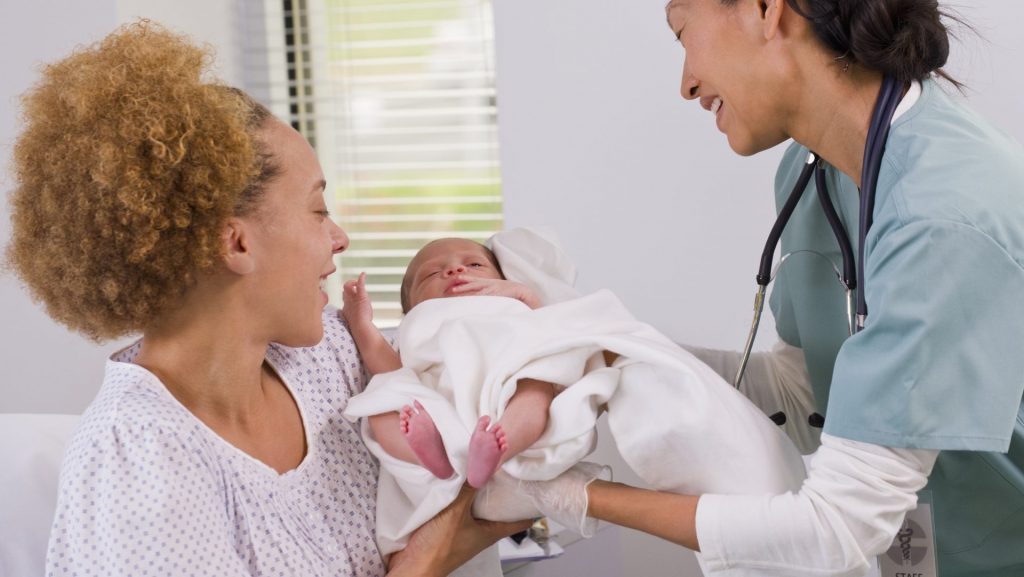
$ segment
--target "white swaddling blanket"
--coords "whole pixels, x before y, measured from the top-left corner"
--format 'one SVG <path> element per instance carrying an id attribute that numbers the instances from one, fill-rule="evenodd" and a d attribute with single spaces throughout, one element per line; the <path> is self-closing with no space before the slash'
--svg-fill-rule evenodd
<path id="1" fill-rule="evenodd" d="M 592 452 L 596 438 L 595 426 L 601 405 L 608 405 L 608 425 L 623 458 L 638 475 L 657 489 L 687 493 L 778 493 L 799 488 L 805 473 L 800 455 L 778 427 L 716 373 L 649 325 L 637 321 L 609 290 L 569 300 L 571 287 L 551 287 L 565 281 L 564 271 L 521 274 L 513 271 L 529 260 L 507 267 L 509 247 L 494 245 L 507 278 L 548 287 L 540 293 L 549 304 L 534 311 L 515 299 L 483 296 L 436 299 L 419 304 L 404 320 L 397 334 L 403 369 L 373 377 L 365 392 L 351 399 L 344 415 L 351 419 L 395 411 L 417 399 L 434 419 L 457 475 L 442 481 L 421 467 L 388 456 L 374 439 L 364 419 L 363 438 L 382 464 L 378 495 L 378 539 L 385 554 L 402 548 L 409 534 L 449 504 L 464 483 L 469 439 L 480 415 L 499 419 L 520 378 L 532 378 L 565 386 L 552 402 L 547 430 L 533 446 L 507 462 L 491 485 L 477 497 L 476 515 L 496 520 L 516 520 L 537 514 L 515 494 L 512 479 L 539 480 L 553 478 Z M 496 235 L 514 235 L 519 255 L 551 250 L 546 239 L 521 229 Z M 603 350 L 621 355 L 610 368 L 604 365 Z M 540 259 L 564 267 L 565 259 Z"/>

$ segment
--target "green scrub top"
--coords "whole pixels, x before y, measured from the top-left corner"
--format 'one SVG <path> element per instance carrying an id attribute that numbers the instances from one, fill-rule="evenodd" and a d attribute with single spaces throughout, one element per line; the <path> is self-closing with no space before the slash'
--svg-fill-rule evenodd
<path id="1" fill-rule="evenodd" d="M 1024 148 L 952 98 L 931 80 L 925 80 L 919 100 L 892 124 L 878 182 L 872 228 L 865 241 L 867 322 L 864 331 L 848 338 L 844 294 L 828 261 L 808 252 L 795 253 L 781 268 L 770 300 L 781 340 L 803 349 L 818 409 L 826 417 L 824 431 L 833 436 L 892 447 L 942 450 L 928 482 L 936 528 L 939 574 L 945 577 L 1024 576 L 1024 223 Z M 836 240 L 820 208 L 812 178 L 781 240 L 783 254 L 806 250 L 822 253 L 839 266 L 842 261 Z M 857 251 L 859 192 L 851 180 L 832 167 L 827 168 L 828 191 Z M 806 160 L 808 150 L 794 143 L 786 152 L 776 177 L 777 205 L 783 206 Z"/>

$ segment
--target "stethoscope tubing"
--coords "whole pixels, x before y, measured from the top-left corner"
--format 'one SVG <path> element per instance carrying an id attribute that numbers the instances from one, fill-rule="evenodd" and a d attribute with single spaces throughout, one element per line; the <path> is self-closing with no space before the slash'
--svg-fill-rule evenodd
<path id="1" fill-rule="evenodd" d="M 843 266 L 841 271 L 840 280 L 847 290 L 856 290 L 858 279 L 852 247 L 846 229 L 829 197 L 824 167 L 820 159 L 815 164 L 815 175 L 816 189 L 820 204 L 833 232 L 839 246 L 842 257 Z"/>
<path id="2" fill-rule="evenodd" d="M 902 96 L 902 86 L 892 76 L 884 76 L 879 95 L 876 100 L 869 128 L 862 166 L 859 224 L 858 236 L 859 240 L 858 250 L 857 271 L 858 285 L 862 288 L 857 293 L 856 320 L 856 331 L 863 330 L 868 313 L 865 287 L 865 270 L 866 266 L 865 249 L 867 235 L 873 222 L 873 215 L 877 184 L 891 122 Z"/>
<path id="3" fill-rule="evenodd" d="M 758 287 L 754 302 L 754 317 L 733 384 L 738 388 L 746 369 L 760 322 L 767 287 L 773 276 L 772 264 L 777 246 L 783 232 L 812 177 L 815 181 L 820 205 L 839 245 L 843 263 L 840 281 L 846 287 L 847 317 L 851 335 L 864 328 L 867 315 L 865 295 L 865 242 L 872 223 L 876 188 L 891 122 L 902 96 L 902 86 L 894 77 L 884 76 L 873 110 L 865 146 L 861 178 L 860 211 L 858 218 L 858 254 L 855 260 L 849 236 L 830 199 L 821 158 L 815 152 L 809 152 L 806 162 L 789 196 L 780 211 L 767 239 L 760 261 L 756 280 Z M 778 413 L 771 418 L 779 424 L 785 421 L 785 416 Z M 824 420 L 816 413 L 811 419 L 817 427 Z M 856 292 L 856 304 L 853 296 Z"/>
<path id="4" fill-rule="evenodd" d="M 798 178 L 796 185 L 782 208 L 770 232 L 761 256 L 758 272 L 756 278 L 757 284 L 762 287 L 767 287 L 772 278 L 772 265 L 776 248 L 783 232 L 814 172 L 815 167 L 818 162 L 818 156 L 810 151 L 807 161 Z"/>

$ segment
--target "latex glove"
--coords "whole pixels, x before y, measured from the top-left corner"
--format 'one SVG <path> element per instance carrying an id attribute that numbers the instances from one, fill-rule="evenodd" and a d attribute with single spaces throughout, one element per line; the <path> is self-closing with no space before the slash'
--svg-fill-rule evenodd
<path id="1" fill-rule="evenodd" d="M 597 520 L 587 516 L 588 500 L 586 488 L 590 483 L 599 478 L 603 480 L 611 480 L 611 468 L 591 462 L 580 462 L 559 476 L 549 481 L 519 481 L 518 492 L 530 500 L 544 516 L 587 538 L 593 536 L 597 527 Z"/>

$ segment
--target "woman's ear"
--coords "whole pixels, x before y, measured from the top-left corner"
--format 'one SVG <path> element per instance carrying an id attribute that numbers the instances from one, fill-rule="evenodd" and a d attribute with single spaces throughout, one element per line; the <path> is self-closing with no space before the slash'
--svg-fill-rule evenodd
<path id="1" fill-rule="evenodd" d="M 236 217 L 232 217 L 226 223 L 221 239 L 223 250 L 223 259 L 228 269 L 236 274 L 243 275 L 251 273 L 255 267 L 252 252 L 250 233 L 251 225 Z"/>
<path id="2" fill-rule="evenodd" d="M 764 37 L 767 41 L 773 38 L 778 34 L 783 13 L 788 8 L 785 5 L 787 0 L 759 0 L 762 17 L 762 26 Z"/>

